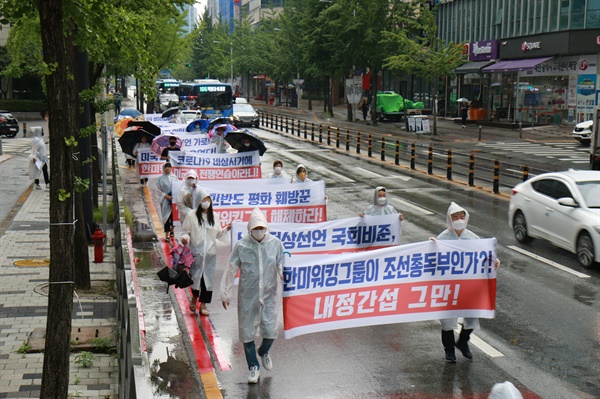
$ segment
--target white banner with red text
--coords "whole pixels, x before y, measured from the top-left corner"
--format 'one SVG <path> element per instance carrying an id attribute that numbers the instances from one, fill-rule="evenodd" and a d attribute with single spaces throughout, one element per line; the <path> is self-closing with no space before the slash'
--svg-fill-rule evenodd
<path id="1" fill-rule="evenodd" d="M 310 333 L 347 328 L 458 317 L 494 318 L 496 299 L 496 271 L 493 265 L 496 258 L 496 238 L 472 240 L 436 240 L 396 246 L 370 251 L 340 254 L 294 255 L 287 259 L 284 268 L 283 306 L 285 339 Z"/>
<path id="2" fill-rule="evenodd" d="M 325 188 L 324 180 L 304 183 L 293 183 L 281 182 L 285 179 L 268 179 L 229 180 L 216 180 L 198 181 L 199 187 L 205 190 L 211 195 L 214 211 L 218 213 L 223 226 L 233 222 L 247 222 L 254 208 L 258 207 L 265 213 L 268 223 L 312 223 L 323 222 L 327 220 L 326 211 Z M 183 181 L 173 182 L 172 189 L 174 197 L 183 185 Z M 173 204 L 173 221 L 180 220 L 174 203 Z"/>
<path id="3" fill-rule="evenodd" d="M 393 215 L 370 216 L 346 218 L 318 223 L 269 223 L 269 232 L 281 240 L 284 246 L 285 250 L 293 254 L 339 253 L 372 250 L 400 244 L 401 224 L 397 214 Z M 247 223 L 235 222 L 232 226 L 232 246 L 247 233 Z"/>

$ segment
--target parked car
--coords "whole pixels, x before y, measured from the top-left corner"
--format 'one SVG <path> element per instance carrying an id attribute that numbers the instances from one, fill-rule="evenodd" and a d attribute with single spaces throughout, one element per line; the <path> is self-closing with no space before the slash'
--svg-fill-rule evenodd
<path id="1" fill-rule="evenodd" d="M 4 135 L 10 138 L 15 137 L 19 132 L 19 125 L 18 121 L 10 112 L 5 110 L 0 110 L 0 135 Z"/>
<path id="2" fill-rule="evenodd" d="M 201 119 L 203 113 L 199 110 L 181 110 L 180 112 L 184 117 L 187 123 L 190 123 L 195 120 L 200 119 Z"/>
<path id="3" fill-rule="evenodd" d="M 571 170 L 541 174 L 514 187 L 509 205 L 508 220 L 516 239 L 521 243 L 529 242 L 534 238 L 542 238 L 561 248 L 568 250 L 576 255 L 581 266 L 588 268 L 592 267 L 595 262 L 600 262 L 600 171 Z"/>
<path id="4" fill-rule="evenodd" d="M 233 122 L 234 126 L 238 127 L 243 126 L 252 126 L 258 128 L 259 126 L 259 116 L 258 114 L 251 104 L 243 104 L 233 103 Z"/>
<path id="5" fill-rule="evenodd" d="M 577 124 L 574 128 L 572 133 L 572 137 L 577 140 L 584 145 L 589 145 L 591 140 L 591 136 L 593 127 L 593 120 L 588 120 L 590 121 L 585 121 Z"/>

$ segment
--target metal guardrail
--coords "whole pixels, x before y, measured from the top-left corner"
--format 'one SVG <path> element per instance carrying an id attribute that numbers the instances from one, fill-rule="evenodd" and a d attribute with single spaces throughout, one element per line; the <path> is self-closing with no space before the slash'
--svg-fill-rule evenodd
<path id="1" fill-rule="evenodd" d="M 379 152 L 381 161 L 388 163 L 385 158 L 393 159 L 393 163 L 398 166 L 405 163 L 413 170 L 423 170 L 429 175 L 443 176 L 450 181 L 456 181 L 456 175 L 464 179 L 464 183 L 470 186 L 487 186 L 494 194 L 501 194 L 501 188 L 510 188 L 536 174 L 545 173 L 550 171 L 530 167 L 478 156 L 474 152 L 468 153 L 455 152 L 444 149 L 435 149 L 431 145 L 427 145 L 391 139 L 390 134 L 382 133 L 368 133 L 366 146 L 360 131 L 342 130 L 338 127 L 321 124 L 315 127 L 315 123 L 260 111 L 259 118 L 261 126 L 290 135 L 296 138 L 314 143 L 323 146 L 330 146 L 337 149 L 344 148 L 349 153 L 362 154 L 361 149 L 366 148 L 368 158 L 377 159 L 372 154 Z"/>
<path id="2" fill-rule="evenodd" d="M 119 398 L 124 399 L 149 398 L 153 396 L 149 381 L 150 372 L 148 362 L 143 360 L 147 355 L 143 350 L 138 315 L 138 309 L 135 290 L 137 286 L 134 284 L 126 235 L 127 233 L 124 212 L 122 187 L 118 171 L 117 156 L 113 139 L 112 141 L 112 196 L 114 209 L 114 242 L 116 273 L 117 297 L 117 315 L 119 379 Z"/>

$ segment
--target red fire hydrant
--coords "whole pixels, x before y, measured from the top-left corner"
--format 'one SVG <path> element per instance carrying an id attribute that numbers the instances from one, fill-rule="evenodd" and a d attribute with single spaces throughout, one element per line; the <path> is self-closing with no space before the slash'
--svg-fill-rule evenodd
<path id="1" fill-rule="evenodd" d="M 94 263 L 103 263 L 103 250 L 105 235 L 102 230 L 98 227 L 94 232 L 91 237 L 94 242 Z"/>

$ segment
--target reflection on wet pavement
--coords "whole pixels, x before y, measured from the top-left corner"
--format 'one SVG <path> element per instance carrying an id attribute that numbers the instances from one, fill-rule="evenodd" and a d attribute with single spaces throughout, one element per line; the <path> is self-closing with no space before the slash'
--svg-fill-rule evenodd
<path id="1" fill-rule="evenodd" d="M 141 293 L 141 297 L 146 333 L 146 341 L 151 374 L 150 378 L 153 385 L 155 398 L 179 398 L 184 399 L 201 397 L 200 384 L 198 374 L 193 368 L 182 341 L 182 335 L 174 308 L 171 301 L 170 295 L 165 292 L 166 284 L 160 281 L 156 275 L 157 271 L 164 266 L 161 259 L 155 249 L 134 249 L 138 279 Z"/>

